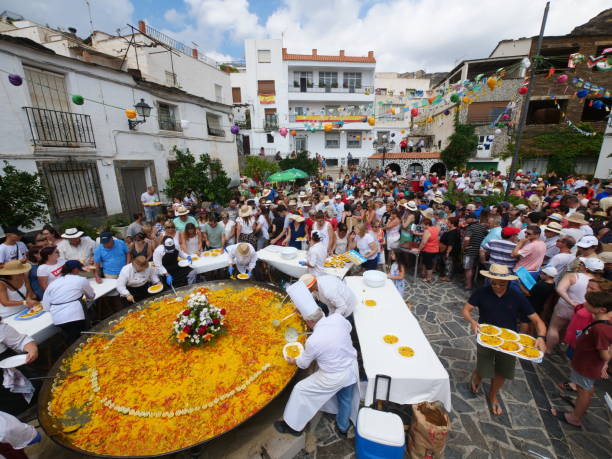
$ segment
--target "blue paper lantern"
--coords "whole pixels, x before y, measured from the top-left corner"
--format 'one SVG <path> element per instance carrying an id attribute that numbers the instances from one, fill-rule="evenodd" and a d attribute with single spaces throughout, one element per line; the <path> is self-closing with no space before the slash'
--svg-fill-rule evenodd
<path id="1" fill-rule="evenodd" d="M 580 89 L 576 94 L 577 97 L 580 98 L 584 98 L 588 95 L 589 91 L 585 89 Z"/>
<path id="2" fill-rule="evenodd" d="M 602 100 L 595 100 L 593 103 L 593 108 L 598 109 L 603 109 L 605 105 Z"/>

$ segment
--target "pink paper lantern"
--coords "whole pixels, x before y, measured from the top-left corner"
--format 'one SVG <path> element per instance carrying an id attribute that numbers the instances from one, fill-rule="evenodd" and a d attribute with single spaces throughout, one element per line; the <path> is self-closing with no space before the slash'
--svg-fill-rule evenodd
<path id="1" fill-rule="evenodd" d="M 288 129 L 283 127 L 279 129 L 279 133 L 282 137 L 286 137 L 286 136 L 288 133 Z"/>
<path id="2" fill-rule="evenodd" d="M 562 84 L 567 82 L 568 79 L 568 75 L 564 74 L 561 74 L 557 79 L 557 83 L 558 83 Z"/>

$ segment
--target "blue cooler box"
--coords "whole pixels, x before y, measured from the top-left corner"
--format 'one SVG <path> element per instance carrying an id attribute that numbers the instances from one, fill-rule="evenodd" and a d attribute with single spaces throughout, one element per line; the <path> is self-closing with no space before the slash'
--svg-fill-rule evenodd
<path id="1" fill-rule="evenodd" d="M 356 455 L 357 459 L 401 459 L 404 457 L 405 435 L 403 422 L 399 416 L 395 414 L 364 407 L 359 411 L 357 425 L 355 441 Z"/>

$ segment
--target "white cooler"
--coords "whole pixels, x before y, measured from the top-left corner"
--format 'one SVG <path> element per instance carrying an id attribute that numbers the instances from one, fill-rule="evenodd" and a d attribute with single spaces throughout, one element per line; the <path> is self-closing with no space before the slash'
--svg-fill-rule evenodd
<path id="1" fill-rule="evenodd" d="M 355 446 L 357 459 L 401 459 L 404 457 L 405 435 L 403 422 L 397 414 L 381 411 L 365 407 L 359 411 L 357 422 Z"/>

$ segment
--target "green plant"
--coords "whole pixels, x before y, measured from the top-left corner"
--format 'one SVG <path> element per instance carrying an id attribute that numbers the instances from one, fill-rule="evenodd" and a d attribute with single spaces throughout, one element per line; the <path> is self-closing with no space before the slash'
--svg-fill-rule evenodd
<path id="1" fill-rule="evenodd" d="M 441 152 L 441 158 L 448 169 L 460 169 L 464 168 L 467 161 L 474 153 L 478 145 L 478 137 L 475 133 L 475 126 L 460 123 L 458 119 L 458 114 L 456 114 L 454 122 L 455 130 L 453 134 L 449 137 L 449 143 L 445 149 Z"/>
<path id="2" fill-rule="evenodd" d="M 296 158 L 286 158 L 279 161 L 279 165 L 281 170 L 285 170 L 289 169 L 294 168 L 302 170 L 307 173 L 311 176 L 317 175 L 318 169 L 318 164 L 316 159 L 308 158 L 308 151 L 303 150 L 297 153 Z"/>
<path id="3" fill-rule="evenodd" d="M 244 170 L 244 174 L 254 179 L 258 183 L 262 182 L 270 175 L 275 172 L 279 171 L 279 167 L 278 163 L 267 160 L 258 156 L 246 156 L 246 166 Z"/>
<path id="4" fill-rule="evenodd" d="M 106 221 L 105 226 L 110 227 L 120 227 L 127 226 L 130 224 L 130 220 L 125 216 L 121 214 L 117 214 L 109 217 Z"/>
<path id="5" fill-rule="evenodd" d="M 41 183 L 39 174 L 22 171 L 4 161 L 4 166 L 0 175 L 0 194 L 3 198 L 3 204 L 0 208 L 0 222 L 5 228 L 9 226 L 20 226 L 24 228 L 30 228 L 36 223 L 46 223 L 48 220 L 48 211 L 47 207 L 48 197 L 46 189 Z"/>
<path id="6" fill-rule="evenodd" d="M 92 224 L 90 219 L 82 217 L 74 217 L 62 221 L 61 229 L 61 233 L 65 232 L 66 229 L 71 228 L 76 228 L 81 231 L 83 231 L 85 235 L 90 237 L 94 240 L 99 234 L 98 229 Z"/>
<path id="7" fill-rule="evenodd" d="M 170 178 L 166 180 L 166 187 L 162 192 L 170 197 L 182 197 L 186 195 L 190 192 L 194 193 L 199 202 L 204 201 L 226 202 L 229 198 L 231 191 L 229 188 L 230 180 L 227 176 L 220 161 L 212 158 L 207 154 L 201 154 L 197 160 L 191 152 L 187 149 L 183 152 L 174 145 L 173 150 L 175 154 L 178 165 Z"/>

